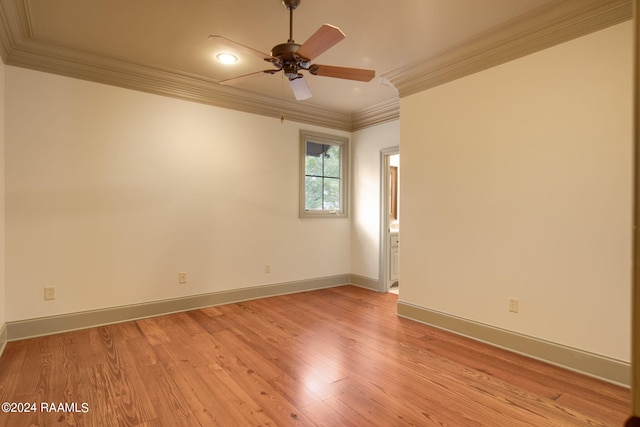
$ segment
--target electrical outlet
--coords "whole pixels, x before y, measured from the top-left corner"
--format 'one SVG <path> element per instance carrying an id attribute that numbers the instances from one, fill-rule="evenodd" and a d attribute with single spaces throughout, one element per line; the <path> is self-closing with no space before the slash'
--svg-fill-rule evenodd
<path id="1" fill-rule="evenodd" d="M 518 313 L 519 309 L 518 304 L 518 299 L 514 298 L 509 298 L 508 301 L 508 308 L 509 312 Z"/>
<path id="2" fill-rule="evenodd" d="M 179 283 L 182 284 L 186 284 L 187 282 L 187 273 L 185 272 L 180 272 L 179 275 Z"/>
<path id="3" fill-rule="evenodd" d="M 268 274 L 269 272 L 270 274 L 271 270 L 270 264 L 265 264 L 264 268 L 264 272 Z"/>
<path id="4" fill-rule="evenodd" d="M 44 288 L 44 300 L 52 300 L 56 299 L 56 288 L 52 286 L 50 286 Z"/>

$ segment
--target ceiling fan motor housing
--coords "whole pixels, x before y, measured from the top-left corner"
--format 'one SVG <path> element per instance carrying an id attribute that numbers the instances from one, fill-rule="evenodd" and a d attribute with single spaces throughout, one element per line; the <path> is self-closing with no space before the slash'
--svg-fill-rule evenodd
<path id="1" fill-rule="evenodd" d="M 285 43 L 274 46 L 271 51 L 271 56 L 285 60 L 289 59 L 295 61 L 294 53 L 299 49 L 301 45 L 296 43 Z"/>
<path id="2" fill-rule="evenodd" d="M 283 70 L 286 76 L 290 79 L 294 79 L 299 77 L 298 71 L 299 67 L 305 69 L 309 66 L 304 67 L 308 62 L 307 58 L 302 58 L 296 55 L 296 51 L 300 48 L 301 45 L 296 43 L 284 43 L 274 46 L 271 52 L 272 57 L 278 58 L 278 61 L 273 63 L 276 67 Z"/>

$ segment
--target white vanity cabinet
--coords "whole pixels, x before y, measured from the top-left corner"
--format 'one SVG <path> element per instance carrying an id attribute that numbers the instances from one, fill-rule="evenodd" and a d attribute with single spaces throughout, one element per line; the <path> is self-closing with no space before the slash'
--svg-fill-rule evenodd
<path id="1" fill-rule="evenodd" d="M 399 232 L 393 232 L 389 234 L 389 266 L 388 270 L 389 274 L 389 280 L 391 283 L 395 282 L 399 280 Z"/>

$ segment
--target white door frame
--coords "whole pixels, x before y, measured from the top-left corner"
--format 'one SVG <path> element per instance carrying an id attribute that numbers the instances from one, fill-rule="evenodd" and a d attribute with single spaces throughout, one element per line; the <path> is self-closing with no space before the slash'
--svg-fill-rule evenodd
<path id="1" fill-rule="evenodd" d="M 395 146 L 380 150 L 380 229 L 379 246 L 380 250 L 379 257 L 379 292 L 388 292 L 389 288 L 389 278 L 388 280 L 389 270 L 388 266 L 389 260 L 389 241 L 388 237 L 389 231 L 389 212 L 390 208 L 388 195 L 390 190 L 390 186 L 388 170 L 389 166 L 389 157 L 395 154 L 399 154 L 400 150 L 399 146 Z"/>

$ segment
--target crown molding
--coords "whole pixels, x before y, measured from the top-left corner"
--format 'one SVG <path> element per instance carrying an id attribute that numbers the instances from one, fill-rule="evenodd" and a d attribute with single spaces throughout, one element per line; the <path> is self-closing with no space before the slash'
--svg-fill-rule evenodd
<path id="1" fill-rule="evenodd" d="M 415 61 L 383 75 L 387 79 L 398 89 L 400 97 L 404 97 L 507 62 L 631 19 L 632 15 L 632 0 L 554 0 L 478 35 L 472 39 L 432 57 Z"/>
<path id="2" fill-rule="evenodd" d="M 16 24 L 20 22 L 16 18 L 21 15 L 15 11 L 14 4 L 2 0 L 0 3 L 0 56 L 5 64 L 7 63 L 7 57 L 10 51 L 15 47 L 17 43 L 15 39 L 16 34 L 21 40 L 20 31 L 17 31 Z"/>
<path id="3" fill-rule="evenodd" d="M 0 0 L 0 56 L 5 64 L 191 101 L 276 118 L 283 117 L 287 120 L 347 131 L 353 131 L 398 119 L 400 115 L 399 99 L 395 98 L 351 113 L 338 112 L 315 105 L 268 97 L 234 87 L 220 85 L 213 80 L 173 70 L 142 65 L 38 41 L 33 38 L 27 0 Z M 583 35 L 623 22 L 631 18 L 631 0 L 555 0 L 481 34 L 466 42 L 432 57 L 415 61 L 383 75 L 381 79 L 396 88 L 401 98 L 544 49 Z"/>
<path id="4" fill-rule="evenodd" d="M 360 110 L 354 111 L 351 116 L 352 131 L 354 131 L 400 119 L 400 106 L 398 97 L 393 98 Z"/>
<path id="5" fill-rule="evenodd" d="M 3 63 L 7 63 L 7 59 L 8 53 L 11 49 L 11 36 L 8 30 L 8 24 L 6 18 L 6 13 L 4 13 L 2 4 L 0 2 L 0 58 L 2 59 Z"/>

